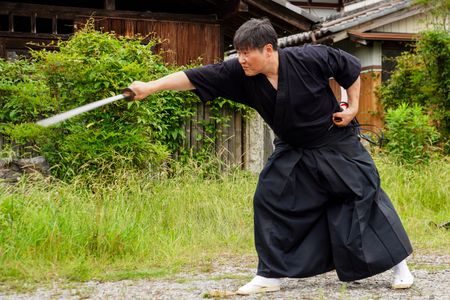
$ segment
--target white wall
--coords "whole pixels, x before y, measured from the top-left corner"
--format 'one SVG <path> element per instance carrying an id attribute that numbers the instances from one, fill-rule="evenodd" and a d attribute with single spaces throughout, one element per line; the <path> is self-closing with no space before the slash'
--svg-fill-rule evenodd
<path id="1" fill-rule="evenodd" d="M 361 61 L 361 67 L 374 66 L 381 66 L 382 64 L 382 51 L 381 42 L 374 42 L 370 44 L 372 45 L 368 44 L 371 46 L 363 46 L 355 47 L 354 53 L 353 54 L 358 57 Z"/>
<path id="2" fill-rule="evenodd" d="M 348 40 L 343 40 L 335 45 L 336 48 L 339 48 L 359 58 L 361 62 L 361 66 L 362 68 L 370 66 L 382 66 L 382 42 L 375 41 L 370 43 L 366 46 L 352 42 Z"/>
<path id="3" fill-rule="evenodd" d="M 386 32 L 407 33 L 417 33 L 426 29 L 427 29 L 426 20 L 426 16 L 423 14 L 418 15 L 407 18 L 376 28 L 371 31 L 376 32 Z"/>
<path id="4" fill-rule="evenodd" d="M 337 12 L 336 9 L 329 8 L 331 9 L 323 8 L 309 8 L 303 7 L 302 9 L 315 16 L 321 18 L 323 18 L 333 14 Z"/>

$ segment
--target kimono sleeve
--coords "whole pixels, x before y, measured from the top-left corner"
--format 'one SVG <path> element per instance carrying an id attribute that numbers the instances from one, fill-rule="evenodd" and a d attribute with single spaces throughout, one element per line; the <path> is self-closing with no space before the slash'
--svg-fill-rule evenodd
<path id="1" fill-rule="evenodd" d="M 360 74 L 361 67 L 359 59 L 348 53 L 342 50 L 329 47 L 325 47 L 327 48 L 327 64 L 330 72 L 330 76 L 334 78 L 342 87 L 346 89 L 350 87 L 356 80 Z"/>
<path id="2" fill-rule="evenodd" d="M 184 71 L 188 78 L 194 86 L 195 88 L 194 92 L 199 96 L 202 101 L 208 101 L 213 100 L 218 97 L 223 97 L 241 103 L 247 104 L 243 96 L 242 77 L 245 75 L 236 58 L 219 64 L 213 64 L 187 70 Z"/>

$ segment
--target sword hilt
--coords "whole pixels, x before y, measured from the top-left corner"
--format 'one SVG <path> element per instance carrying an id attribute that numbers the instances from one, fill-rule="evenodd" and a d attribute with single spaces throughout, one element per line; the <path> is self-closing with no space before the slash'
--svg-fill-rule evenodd
<path id="1" fill-rule="evenodd" d="M 126 100 L 133 100 L 136 95 L 136 93 L 130 88 L 125 88 L 122 92 L 123 95 Z"/>
<path id="2" fill-rule="evenodd" d="M 341 101 L 339 104 L 340 108 L 339 106 L 339 111 L 341 112 L 345 110 L 349 107 L 348 103 L 344 101 Z M 334 120 L 338 122 L 342 121 L 342 118 L 339 117 L 335 117 Z"/>

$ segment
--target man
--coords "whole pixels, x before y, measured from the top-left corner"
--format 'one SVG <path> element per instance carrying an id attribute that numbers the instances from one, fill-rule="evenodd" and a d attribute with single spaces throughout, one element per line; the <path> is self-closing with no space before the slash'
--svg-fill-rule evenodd
<path id="1" fill-rule="evenodd" d="M 281 277 L 301 278 L 323 273 L 335 269 L 340 280 L 353 281 L 371 276 L 394 267 L 393 288 L 406 288 L 412 286 L 413 278 L 404 260 L 413 250 L 399 218 L 386 194 L 381 190 L 379 176 L 370 156 L 361 145 L 350 124 L 358 110 L 360 83 L 360 65 L 357 59 L 345 52 L 321 45 L 312 45 L 282 49 L 277 49 L 277 34 L 267 19 L 253 19 L 243 24 L 235 33 L 234 44 L 238 57 L 221 63 L 175 73 L 151 82 L 133 82 L 130 87 L 138 100 L 162 90 L 195 90 L 202 100 L 211 100 L 220 96 L 248 105 L 256 109 L 277 135 L 274 151 L 260 175 L 254 198 L 254 218 L 255 244 L 259 260 L 256 277 L 238 290 L 237 294 L 249 294 L 279 290 Z M 342 112 L 328 84 L 330 76 L 348 91 L 348 108 Z"/>

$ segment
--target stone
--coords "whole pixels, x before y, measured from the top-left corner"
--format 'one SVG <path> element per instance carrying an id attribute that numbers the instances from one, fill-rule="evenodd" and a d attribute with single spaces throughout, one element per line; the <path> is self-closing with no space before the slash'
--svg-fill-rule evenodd
<path id="1" fill-rule="evenodd" d="M 16 183 L 20 180 L 21 174 L 21 173 L 15 171 L 10 169 L 1 168 L 0 171 L 0 182 L 9 183 Z"/>
<path id="2" fill-rule="evenodd" d="M 37 156 L 39 157 L 35 157 L 28 159 L 19 159 L 15 161 L 15 163 L 23 172 L 28 173 L 38 172 L 44 175 L 50 175 L 50 170 L 49 172 L 50 167 L 46 159 L 42 156 Z"/>
<path id="3" fill-rule="evenodd" d="M 0 183 L 13 184 L 17 183 L 20 179 L 23 174 L 28 173 L 26 174 L 35 173 L 39 173 L 45 176 L 50 175 L 50 167 L 48 163 L 44 157 L 40 156 L 27 159 L 18 159 L 6 160 L 4 159 L 0 160 Z"/>

